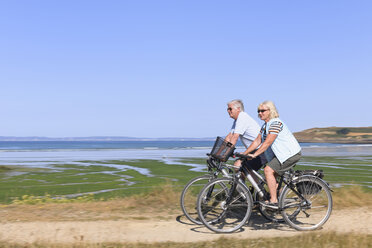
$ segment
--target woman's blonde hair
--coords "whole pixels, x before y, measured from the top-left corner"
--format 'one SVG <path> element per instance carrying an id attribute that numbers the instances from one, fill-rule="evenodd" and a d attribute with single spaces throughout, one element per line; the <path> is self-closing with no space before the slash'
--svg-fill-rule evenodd
<path id="1" fill-rule="evenodd" d="M 261 106 L 262 109 L 263 106 L 267 107 L 270 111 L 270 119 L 277 118 L 279 117 L 279 114 L 277 109 L 275 105 L 272 101 L 265 101 L 260 104 L 259 103 L 258 110 Z"/>

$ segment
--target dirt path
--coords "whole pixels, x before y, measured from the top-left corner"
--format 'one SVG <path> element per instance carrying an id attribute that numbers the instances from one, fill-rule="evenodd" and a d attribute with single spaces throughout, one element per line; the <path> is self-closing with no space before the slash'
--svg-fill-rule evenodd
<path id="1" fill-rule="evenodd" d="M 302 232 L 295 231 L 285 224 L 276 224 L 268 222 L 262 217 L 253 212 L 250 222 L 241 232 L 223 235 L 213 233 L 204 227 L 191 224 L 183 216 L 175 215 L 170 219 L 165 220 L 147 219 L 143 220 L 139 219 L 123 219 L 113 220 L 75 221 L 71 220 L 57 221 L 6 221 L 2 220 L 0 224 L 0 240 L 13 243 L 32 243 L 36 242 L 49 243 L 64 243 L 87 242 L 91 243 L 114 242 L 162 242 L 166 241 L 183 242 L 205 241 L 215 239 L 222 237 L 239 238 L 247 238 L 289 236 L 301 234 Z M 322 231 L 353 232 L 372 234 L 372 213 L 371 209 L 365 208 L 337 211 L 333 211 L 331 218 L 324 226 Z"/>

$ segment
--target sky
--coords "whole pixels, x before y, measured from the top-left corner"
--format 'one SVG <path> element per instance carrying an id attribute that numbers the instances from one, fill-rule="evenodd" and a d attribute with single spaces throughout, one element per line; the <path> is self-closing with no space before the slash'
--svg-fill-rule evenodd
<path id="1" fill-rule="evenodd" d="M 372 1 L 339 0 L 315 1 L 191 0 L 131 0 L 88 1 L 82 0 L 51 1 L 47 0 L 1 0 L 0 8 L 0 136 L 84 137 L 89 136 L 170 137 L 198 138 L 225 135 L 229 132 L 233 120 L 226 114 L 227 102 L 234 99 L 242 99 L 245 105 L 245 111 L 261 124 L 257 116 L 257 105 L 266 100 L 271 100 L 276 104 L 281 118 L 293 132 L 315 127 L 343 127 L 372 126 Z"/>

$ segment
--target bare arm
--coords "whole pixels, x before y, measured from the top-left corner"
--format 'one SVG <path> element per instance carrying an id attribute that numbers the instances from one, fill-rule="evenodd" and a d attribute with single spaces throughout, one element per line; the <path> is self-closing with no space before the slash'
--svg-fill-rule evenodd
<path id="1" fill-rule="evenodd" d="M 247 155 L 256 149 L 261 143 L 261 134 L 259 134 L 256 138 L 246 150 L 246 151 L 243 152 L 244 155 Z"/>
<path id="2" fill-rule="evenodd" d="M 225 138 L 226 143 L 227 142 L 230 142 L 231 137 L 232 133 L 229 133 Z"/>
<path id="3" fill-rule="evenodd" d="M 237 133 L 230 133 L 226 136 L 225 141 L 232 143 L 233 145 L 237 145 L 236 144 L 239 138 L 239 134 Z"/>
<path id="4" fill-rule="evenodd" d="M 267 150 L 268 146 L 269 148 L 275 140 L 277 136 L 277 134 L 269 133 L 266 138 L 266 139 L 262 144 L 261 146 L 254 154 L 250 154 L 251 157 L 254 158 L 258 156 L 263 153 L 263 152 Z"/>

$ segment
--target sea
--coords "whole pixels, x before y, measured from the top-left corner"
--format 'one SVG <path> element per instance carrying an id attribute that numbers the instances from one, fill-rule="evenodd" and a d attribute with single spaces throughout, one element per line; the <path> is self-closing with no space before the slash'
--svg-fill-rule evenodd
<path id="1" fill-rule="evenodd" d="M 97 161 L 110 160 L 127 160 L 148 159 L 163 160 L 167 158 L 204 158 L 212 149 L 214 141 L 0 141 L 0 165 L 17 165 L 47 162 Z M 372 156 L 372 144 L 342 144 L 320 143 L 301 143 L 302 151 L 303 156 L 345 156 L 349 157 L 360 156 Z M 240 152 L 244 151 L 244 147 L 238 144 L 236 151 Z"/>

